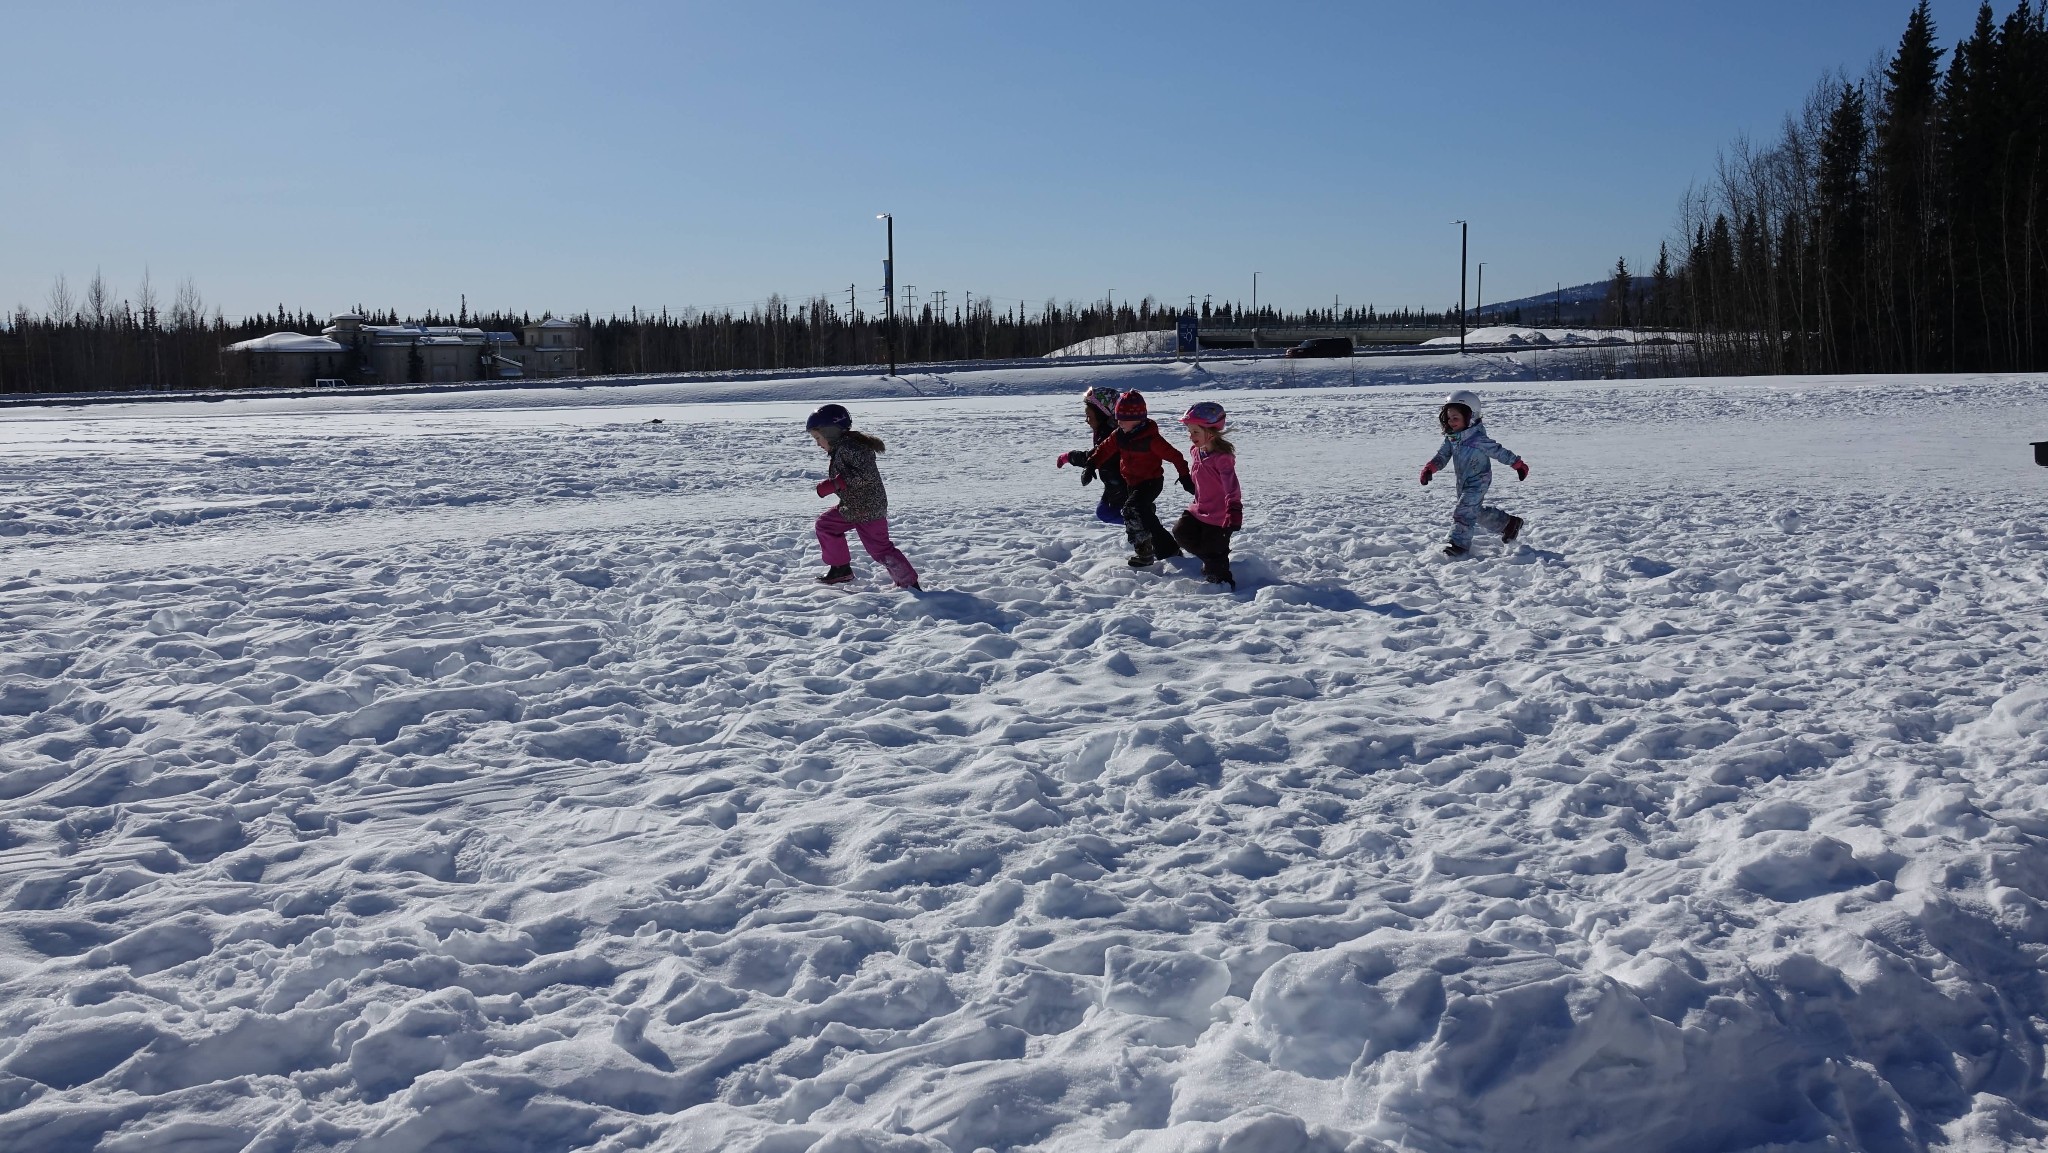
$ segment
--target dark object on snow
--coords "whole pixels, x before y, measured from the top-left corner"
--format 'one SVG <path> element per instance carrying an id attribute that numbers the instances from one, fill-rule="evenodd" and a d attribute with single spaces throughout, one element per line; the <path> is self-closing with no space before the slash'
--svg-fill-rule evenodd
<path id="1" fill-rule="evenodd" d="M 816 578 L 817 582 L 821 584 L 833 584 L 844 583 L 852 580 L 854 575 L 850 565 L 831 565 L 826 573 Z"/>
<path id="2" fill-rule="evenodd" d="M 1445 546 L 1442 551 L 1445 556 L 1451 558 L 1460 558 L 1466 556 L 1470 552 L 1469 547 L 1453 543 Z"/>
<path id="3" fill-rule="evenodd" d="M 1502 530 L 1502 542 L 1514 542 L 1518 537 L 1524 524 L 1523 519 L 1517 516 L 1510 516 Z"/>
<path id="4" fill-rule="evenodd" d="M 2033 443 L 2036 465 L 2048 466 L 2048 441 Z"/>
<path id="5" fill-rule="evenodd" d="M 1348 357 L 1354 355 L 1354 345 L 1350 337 L 1326 337 L 1308 339 L 1286 350 L 1284 358 L 1315 358 Z"/>

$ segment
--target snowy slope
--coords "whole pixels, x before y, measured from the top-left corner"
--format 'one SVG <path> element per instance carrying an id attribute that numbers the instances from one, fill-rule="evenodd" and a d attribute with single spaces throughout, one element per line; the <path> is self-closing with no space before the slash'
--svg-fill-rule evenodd
<path id="1" fill-rule="evenodd" d="M 1045 359 L 1094 356 L 1168 354 L 1176 349 L 1177 334 L 1175 330 L 1129 332 L 1087 339 L 1046 354 Z"/>
<path id="2" fill-rule="evenodd" d="M 704 384 L 6 411 L 0 434 L 0 1150 L 1288 1150 L 2005 1149 L 2048 1141 L 2040 1020 L 2048 1019 L 2048 677 L 2044 677 L 2047 477 L 2024 444 L 2048 434 L 2048 380 L 2031 377 L 1548 383 L 1506 356 L 1461 362 L 1510 379 L 1483 386 L 1491 431 L 1535 465 L 1526 485 L 1497 469 L 1496 499 L 1530 519 L 1525 539 L 1454 565 L 1435 556 L 1453 493 L 1420 486 L 1436 384 L 1352 389 L 1338 366 L 1116 366 L 1007 376 L 923 382 L 933 394 L 855 403 L 859 423 L 884 437 L 896 536 L 933 591 L 900 595 L 860 556 L 851 590 L 814 588 L 817 455 L 800 431 L 814 397 L 885 391 L 881 381 L 785 381 L 759 402 Z M 1135 575 L 1058 452 L 1080 443 L 1078 388 L 1089 380 L 1159 389 L 1157 411 L 1213 395 L 1232 410 L 1248 504 L 1235 596 L 1199 584 L 1190 561 Z"/>

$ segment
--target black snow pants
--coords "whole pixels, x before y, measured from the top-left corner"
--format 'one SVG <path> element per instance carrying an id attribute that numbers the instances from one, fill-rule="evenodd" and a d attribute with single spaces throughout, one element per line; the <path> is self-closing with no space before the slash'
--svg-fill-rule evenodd
<path id="1" fill-rule="evenodd" d="M 1214 580 L 1234 583 L 1229 561 L 1232 531 L 1203 521 L 1184 511 L 1173 530 L 1174 537 L 1187 552 L 1201 560 L 1205 577 Z"/>
<path id="2" fill-rule="evenodd" d="M 1159 558 L 1182 556 L 1182 550 L 1158 518 L 1155 506 L 1165 484 L 1162 477 L 1131 485 L 1123 507 L 1125 530 L 1134 552 Z"/>

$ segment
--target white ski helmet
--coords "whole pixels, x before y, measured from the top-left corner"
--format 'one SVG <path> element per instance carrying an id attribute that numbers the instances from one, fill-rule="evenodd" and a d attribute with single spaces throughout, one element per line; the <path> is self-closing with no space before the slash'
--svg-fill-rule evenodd
<path id="1" fill-rule="evenodd" d="M 1449 431 L 1444 416 L 1445 411 L 1454 404 L 1466 410 L 1468 427 L 1476 425 L 1482 418 L 1480 398 L 1474 391 L 1461 389 L 1453 392 L 1447 396 L 1439 410 L 1439 422 Z"/>

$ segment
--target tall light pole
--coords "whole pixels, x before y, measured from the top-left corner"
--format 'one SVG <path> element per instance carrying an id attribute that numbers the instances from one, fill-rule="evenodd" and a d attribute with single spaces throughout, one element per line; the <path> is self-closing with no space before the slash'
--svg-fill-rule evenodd
<path id="1" fill-rule="evenodd" d="M 885 220 L 887 231 L 887 252 L 884 269 L 885 292 L 888 302 L 887 328 L 884 339 L 889 365 L 889 375 L 893 376 L 896 370 L 895 345 L 897 330 L 896 305 L 893 276 L 893 215 L 883 212 L 876 217 Z"/>
<path id="2" fill-rule="evenodd" d="M 1466 281 L 1468 266 L 1468 222 L 1463 219 L 1451 222 L 1461 226 L 1461 236 L 1460 302 L 1459 307 L 1460 340 L 1460 351 L 1462 357 L 1466 351 Z"/>
<path id="3" fill-rule="evenodd" d="M 1258 278 L 1261 272 L 1255 271 L 1253 275 L 1252 302 L 1253 309 L 1252 324 L 1253 348 L 1261 347 L 1258 333 L 1259 315 L 1257 302 L 1258 296 Z"/>

